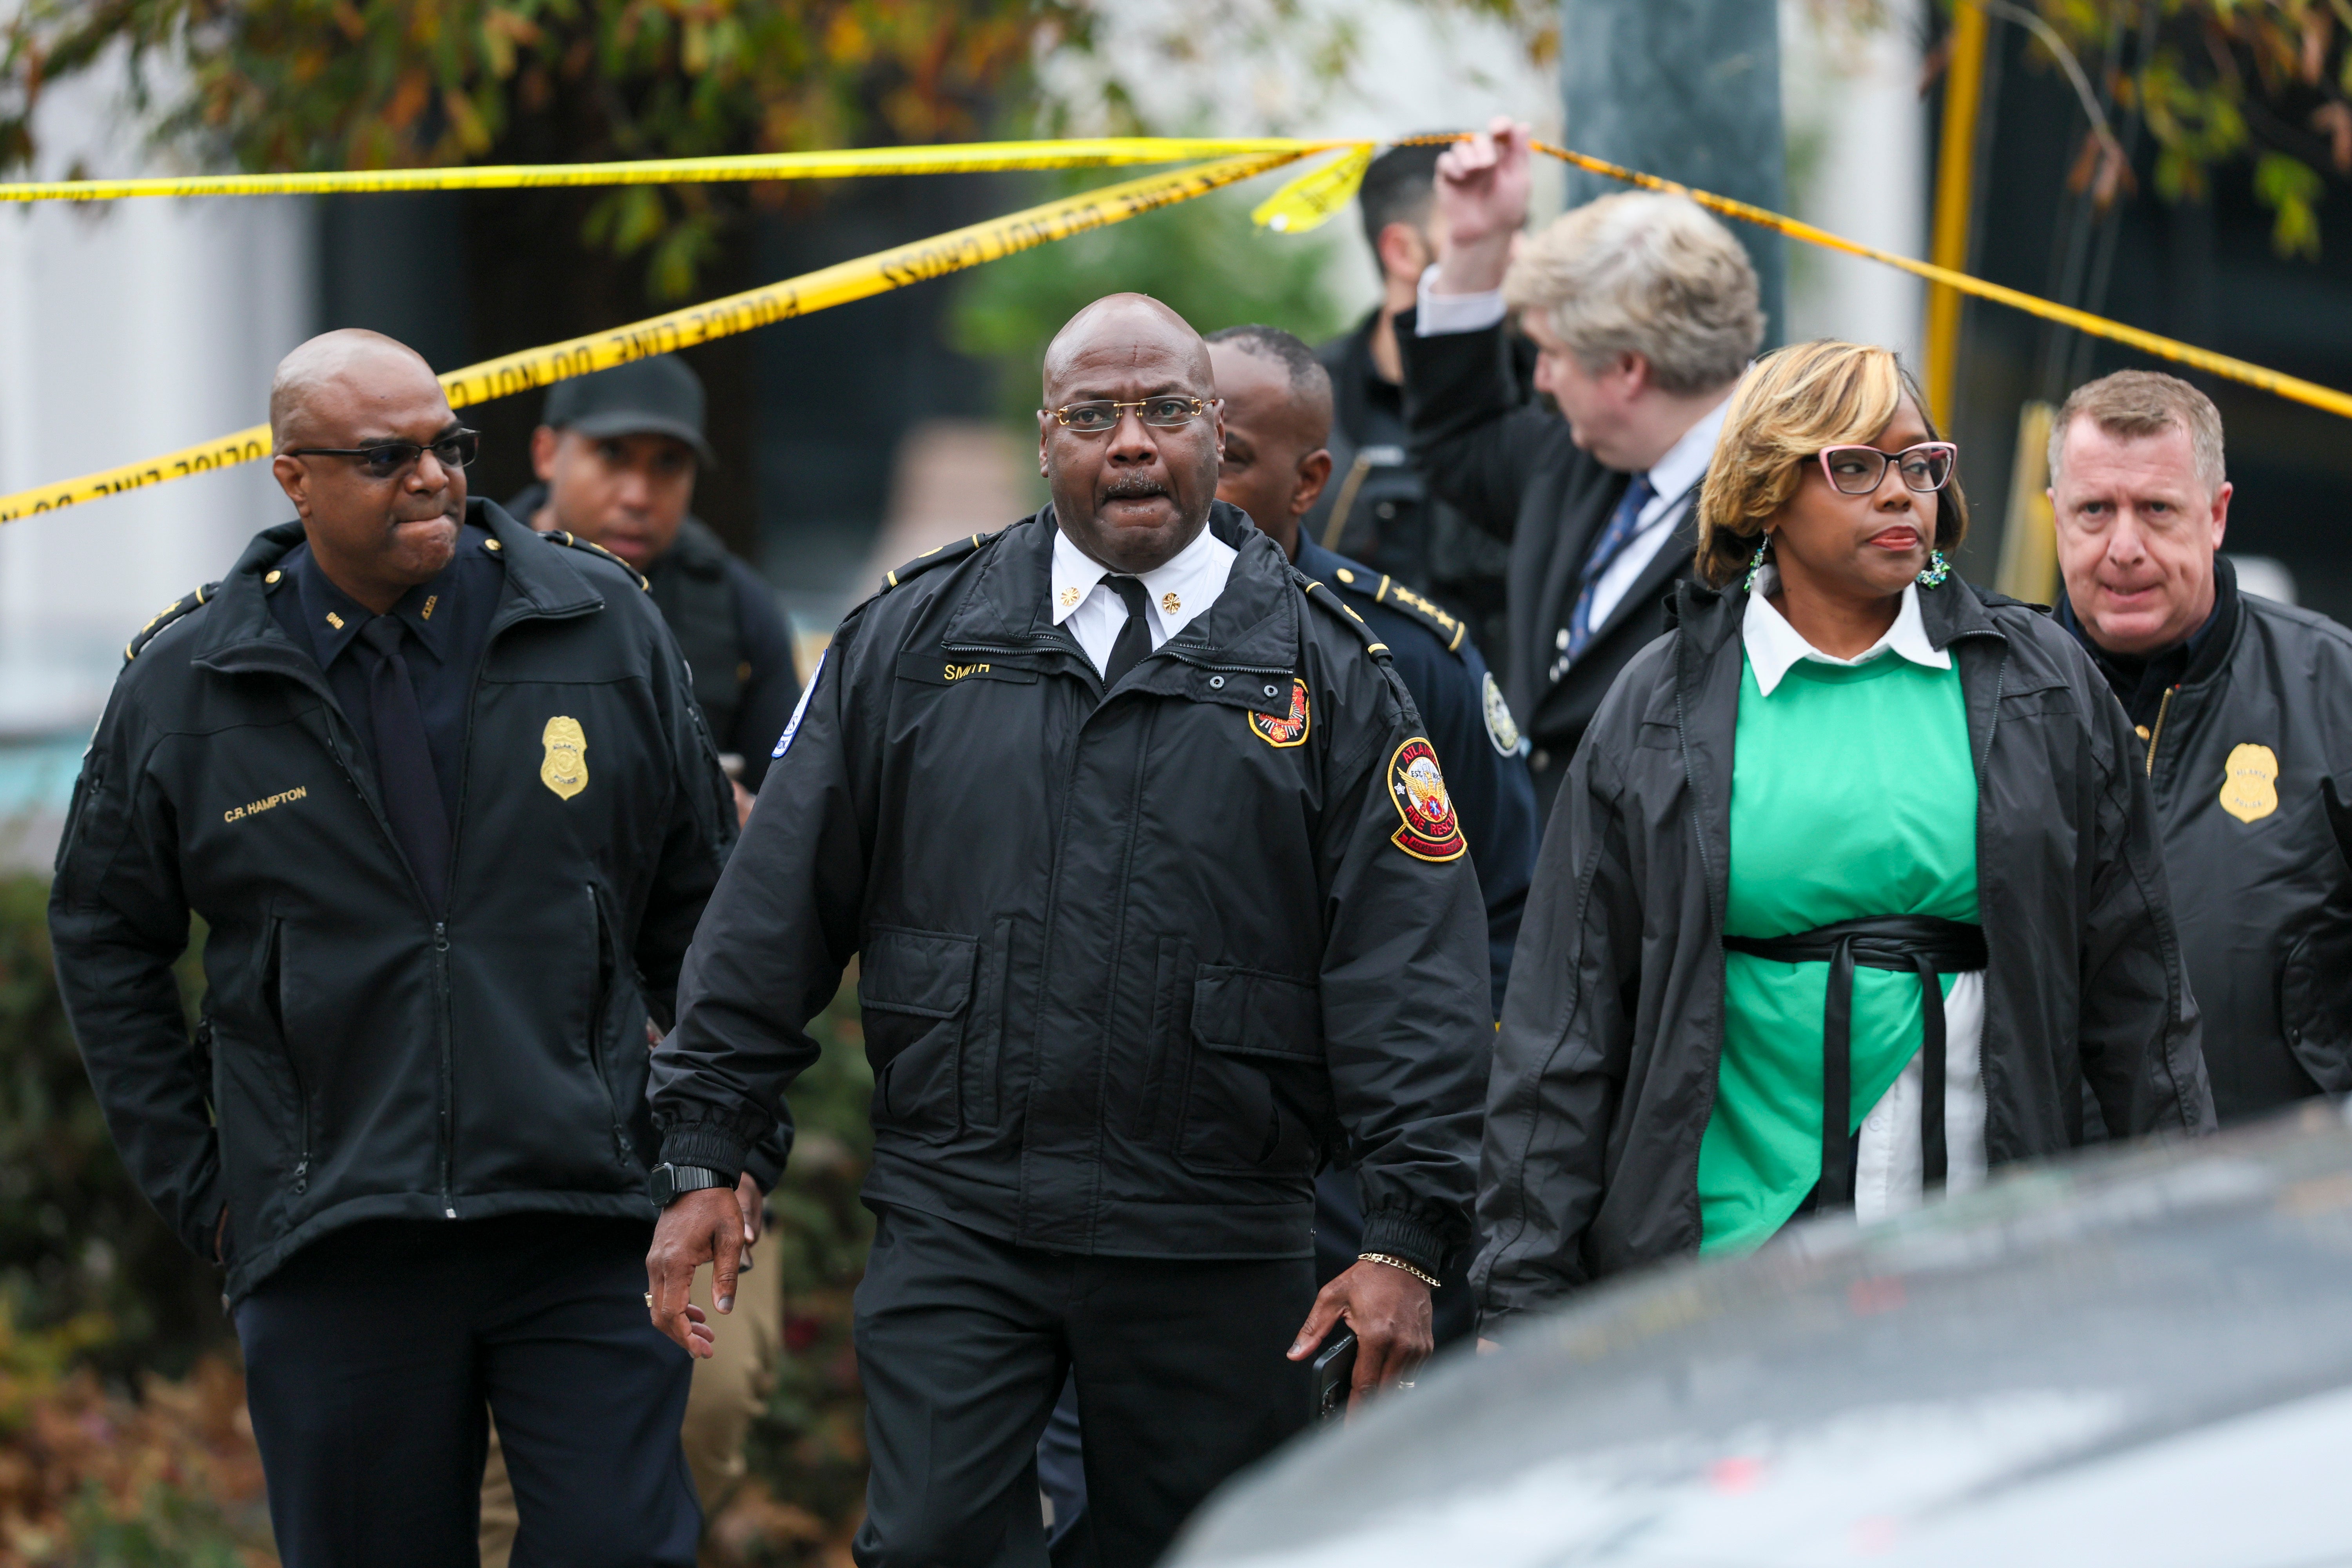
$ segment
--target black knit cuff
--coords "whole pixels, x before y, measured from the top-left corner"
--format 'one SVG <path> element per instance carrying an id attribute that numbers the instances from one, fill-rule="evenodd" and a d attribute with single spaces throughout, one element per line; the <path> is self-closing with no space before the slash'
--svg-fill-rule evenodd
<path id="1" fill-rule="evenodd" d="M 1385 1254 L 1398 1258 L 1433 1277 L 1440 1274 L 1446 1251 L 1444 1237 L 1404 1209 L 1391 1206 L 1367 1215 L 1359 1252 Z"/>
<path id="2" fill-rule="evenodd" d="M 732 1186 L 746 1167 L 748 1150 L 746 1142 L 722 1123 L 709 1122 L 682 1123 L 667 1131 L 661 1143 L 661 1160 L 667 1163 L 710 1170 L 725 1178 L 726 1184 Z"/>

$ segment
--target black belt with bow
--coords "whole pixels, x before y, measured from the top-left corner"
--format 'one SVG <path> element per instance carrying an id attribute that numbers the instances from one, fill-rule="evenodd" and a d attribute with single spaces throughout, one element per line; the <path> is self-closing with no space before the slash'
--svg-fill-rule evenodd
<path id="1" fill-rule="evenodd" d="M 1853 1141 L 1851 1135 L 1851 1013 L 1855 966 L 1918 973 L 1922 993 L 1923 1019 L 1921 1122 L 1924 1184 L 1934 1187 L 1947 1180 L 1945 1090 L 1947 1040 L 1944 994 L 1937 975 L 1984 970 L 1989 959 L 1981 926 L 1925 916 L 1880 916 L 1844 921 L 1801 933 L 1768 938 L 1725 936 L 1725 949 L 1779 963 L 1828 962 L 1831 965 L 1824 1014 L 1822 1154 L 1818 1205 L 1823 1212 L 1852 1208 L 1853 1201 Z"/>

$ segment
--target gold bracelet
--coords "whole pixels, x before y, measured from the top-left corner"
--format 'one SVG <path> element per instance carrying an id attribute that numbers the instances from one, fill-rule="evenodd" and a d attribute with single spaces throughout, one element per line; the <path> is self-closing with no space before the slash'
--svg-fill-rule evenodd
<path id="1" fill-rule="evenodd" d="M 1385 1265 L 1405 1271 L 1433 1289 L 1441 1288 L 1441 1281 L 1416 1266 L 1391 1255 L 1367 1252 L 1359 1256 L 1359 1262 L 1372 1262 Z"/>

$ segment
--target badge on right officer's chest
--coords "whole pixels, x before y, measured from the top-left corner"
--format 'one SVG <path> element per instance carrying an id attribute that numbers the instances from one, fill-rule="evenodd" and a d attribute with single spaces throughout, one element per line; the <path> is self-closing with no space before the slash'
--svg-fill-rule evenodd
<path id="1" fill-rule="evenodd" d="M 2241 743 L 2233 748 L 2225 762 L 2225 776 L 2219 798 L 2222 810 L 2247 825 L 2274 813 L 2279 804 L 2275 784 L 2280 768 L 2273 750 L 2259 743 Z"/>
<path id="2" fill-rule="evenodd" d="M 540 773 L 542 783 L 560 797 L 568 801 L 584 790 L 589 778 L 585 761 L 586 742 L 583 729 L 575 719 L 559 714 L 549 719 L 542 731 L 543 758 Z"/>

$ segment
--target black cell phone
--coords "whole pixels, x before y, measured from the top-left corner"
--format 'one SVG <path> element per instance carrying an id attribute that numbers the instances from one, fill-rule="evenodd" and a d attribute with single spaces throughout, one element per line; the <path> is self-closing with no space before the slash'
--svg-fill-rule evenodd
<path id="1" fill-rule="evenodd" d="M 1328 1422 L 1346 1414 L 1359 1349 L 1357 1337 L 1352 1331 L 1344 1329 L 1317 1354 L 1312 1363 L 1314 1389 L 1314 1420 L 1318 1423 Z"/>

